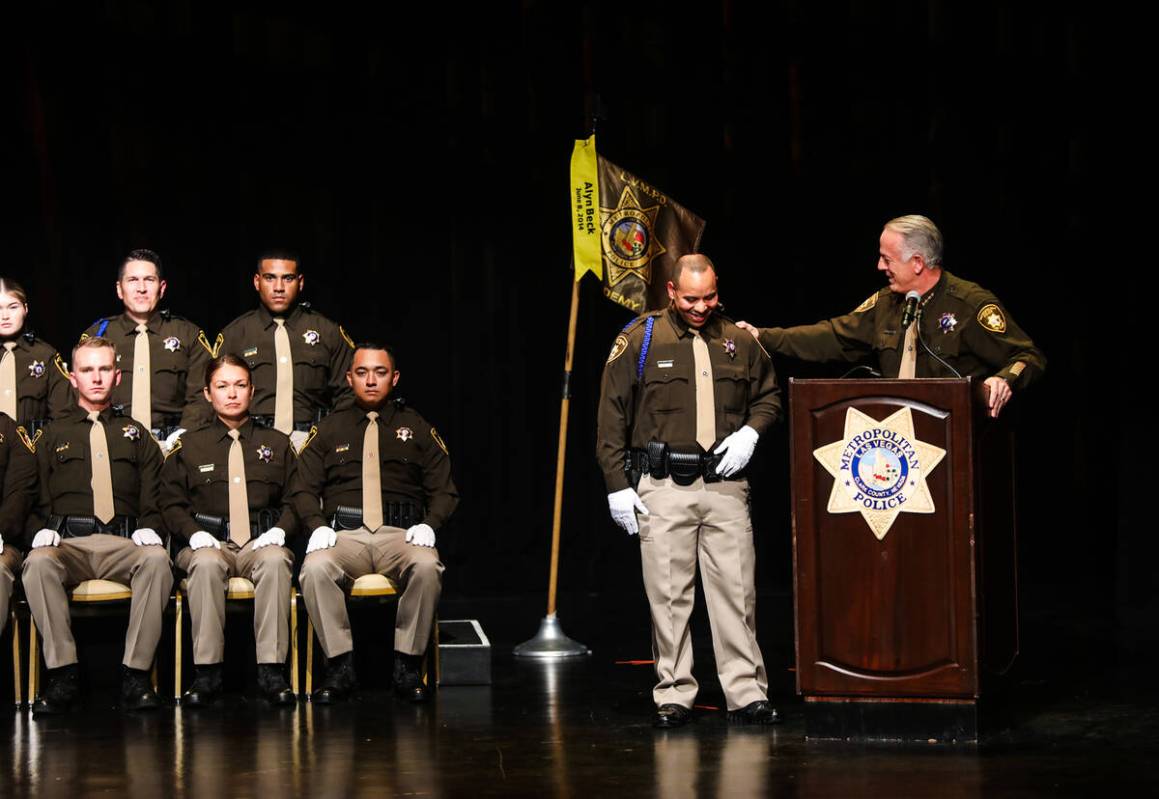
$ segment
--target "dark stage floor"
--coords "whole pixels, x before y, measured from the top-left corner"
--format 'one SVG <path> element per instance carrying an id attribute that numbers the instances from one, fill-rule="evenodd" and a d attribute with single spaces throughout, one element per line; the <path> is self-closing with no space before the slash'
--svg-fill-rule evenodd
<path id="1" fill-rule="evenodd" d="M 579 796 L 607 790 L 609 796 L 978 797 L 1138 795 L 1154 791 L 1159 713 L 1146 659 L 1117 645 L 1108 625 L 1058 609 L 1024 613 L 1023 658 L 984 716 L 989 730 L 978 745 L 902 745 L 804 741 L 801 704 L 794 698 L 787 597 L 761 597 L 762 631 L 775 700 L 788 719 L 772 731 L 729 727 L 723 718 L 719 688 L 713 685 L 708 630 L 698 628 L 697 660 L 704 707 L 690 728 L 660 733 L 649 727 L 651 667 L 617 662 L 649 658 L 646 622 L 636 595 L 579 599 L 561 604 L 566 631 L 592 646 L 595 654 L 578 662 L 548 665 L 514 661 L 509 647 L 535 631 L 541 599 L 444 601 L 442 618 L 479 618 L 495 646 L 494 683 L 491 687 L 445 687 L 430 706 L 416 708 L 396 702 L 379 684 L 362 691 L 360 701 L 339 707 L 270 711 L 238 692 L 222 707 L 206 712 L 172 709 L 145 716 L 123 716 L 97 697 L 72 717 L 40 720 L 6 710 L 0 716 L 0 796 L 285 796 Z"/>

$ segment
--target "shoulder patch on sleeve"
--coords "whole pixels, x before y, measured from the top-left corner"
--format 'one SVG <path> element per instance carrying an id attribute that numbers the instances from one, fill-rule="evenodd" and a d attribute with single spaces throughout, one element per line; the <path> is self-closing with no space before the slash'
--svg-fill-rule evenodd
<path id="1" fill-rule="evenodd" d="M 615 339 L 606 363 L 610 364 L 622 355 L 628 349 L 628 340 L 626 334 L 620 333 Z"/>
<path id="2" fill-rule="evenodd" d="M 307 435 L 300 448 L 296 449 L 296 454 L 299 454 L 305 450 L 316 436 L 318 432 L 317 425 L 313 425 Z M 292 445 L 290 449 L 294 449 Z"/>
<path id="3" fill-rule="evenodd" d="M 178 438 L 167 452 L 164 453 L 164 460 L 168 460 L 172 456 L 176 454 L 182 447 L 182 439 Z"/>
<path id="4" fill-rule="evenodd" d="M 62 357 L 59 353 L 56 353 L 53 360 L 54 365 L 66 380 L 69 379 L 69 374 L 67 366 Z"/>
<path id="5" fill-rule="evenodd" d="M 356 344 L 349 335 L 344 329 L 341 325 L 338 326 L 339 332 L 342 338 L 351 349 L 356 349 Z"/>
<path id="6" fill-rule="evenodd" d="M 23 426 L 17 426 L 18 435 L 24 445 L 31 453 L 35 454 L 36 450 L 36 443 L 43 434 L 43 429 L 37 431 L 35 437 L 30 437 Z"/>
<path id="7" fill-rule="evenodd" d="M 223 334 L 219 333 L 213 345 L 210 344 L 203 330 L 199 330 L 197 340 L 200 345 L 209 353 L 211 357 L 217 357 L 219 351 L 223 343 L 224 339 Z"/>
<path id="8" fill-rule="evenodd" d="M 853 310 L 853 313 L 859 313 L 867 311 L 875 307 L 880 292 L 876 292 L 869 297 Z"/>
<path id="9" fill-rule="evenodd" d="M 449 455 L 448 449 L 444 441 L 435 428 L 433 426 L 430 428 L 431 436 L 435 442 L 444 453 Z"/>
<path id="10" fill-rule="evenodd" d="M 1003 313 L 1000 307 L 994 303 L 988 303 L 981 308 L 977 315 L 977 320 L 981 326 L 993 333 L 1002 334 L 1006 332 L 1007 328 L 1007 324 Z"/>

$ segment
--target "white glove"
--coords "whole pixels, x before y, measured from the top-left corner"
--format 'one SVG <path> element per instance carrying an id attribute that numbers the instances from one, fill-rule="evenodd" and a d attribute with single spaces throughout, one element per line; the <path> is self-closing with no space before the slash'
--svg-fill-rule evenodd
<path id="1" fill-rule="evenodd" d="M 163 542 L 159 535 L 151 528 L 139 528 L 133 532 L 131 538 L 134 543 L 139 546 L 162 546 Z"/>
<path id="2" fill-rule="evenodd" d="M 37 532 L 33 539 L 31 546 L 33 549 L 38 548 L 52 546 L 59 546 L 61 539 L 60 535 L 55 531 L 45 528 Z"/>
<path id="3" fill-rule="evenodd" d="M 286 534 L 282 528 L 278 527 L 273 527 L 256 538 L 253 543 L 252 549 L 255 550 L 268 546 L 273 545 L 280 547 L 284 546 Z"/>
<path id="4" fill-rule="evenodd" d="M 0 554 L 3 554 L 4 548 L 3 536 L 1 534 L 0 536 Z"/>
<path id="5" fill-rule="evenodd" d="M 168 454 L 172 449 L 175 443 L 186 431 L 184 428 L 177 428 L 165 439 L 159 442 L 163 453 Z"/>
<path id="6" fill-rule="evenodd" d="M 434 547 L 436 539 L 435 532 L 429 525 L 422 523 L 410 527 L 406 532 L 405 541 L 416 546 L 427 547 Z"/>
<path id="7" fill-rule="evenodd" d="M 753 428 L 745 425 L 725 438 L 719 446 L 714 450 L 714 454 L 725 452 L 716 469 L 716 473 L 723 477 L 730 477 L 744 468 L 752 457 L 759 435 Z"/>
<path id="8" fill-rule="evenodd" d="M 648 510 L 634 489 L 628 488 L 608 494 L 609 509 L 613 520 L 630 535 L 636 535 L 639 531 L 636 516 L 637 511 L 643 515 L 650 515 Z"/>
<path id="9" fill-rule="evenodd" d="M 317 550 L 322 550 L 335 546 L 337 539 L 337 533 L 331 528 L 326 526 L 322 526 L 315 529 L 311 536 L 306 549 L 306 553 L 308 554 Z"/>
<path id="10" fill-rule="evenodd" d="M 300 451 L 302 446 L 308 437 L 308 431 L 302 431 L 294 430 L 289 435 L 291 443 L 296 451 Z"/>
<path id="11" fill-rule="evenodd" d="M 189 537 L 189 548 L 195 551 L 203 548 L 210 547 L 217 549 L 221 548 L 220 542 L 214 537 L 206 531 L 197 531 Z"/>

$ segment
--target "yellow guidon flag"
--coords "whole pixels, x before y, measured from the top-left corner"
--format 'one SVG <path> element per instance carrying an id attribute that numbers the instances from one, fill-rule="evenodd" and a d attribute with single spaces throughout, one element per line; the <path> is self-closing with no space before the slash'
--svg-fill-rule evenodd
<path id="1" fill-rule="evenodd" d="M 575 142 L 571 162 L 571 198 L 573 209 L 573 253 L 576 282 L 590 271 L 601 280 L 606 297 L 637 313 L 667 306 L 666 285 L 676 260 L 683 255 L 697 252 L 705 225 L 703 220 L 648 183 L 597 154 L 595 135 Z"/>

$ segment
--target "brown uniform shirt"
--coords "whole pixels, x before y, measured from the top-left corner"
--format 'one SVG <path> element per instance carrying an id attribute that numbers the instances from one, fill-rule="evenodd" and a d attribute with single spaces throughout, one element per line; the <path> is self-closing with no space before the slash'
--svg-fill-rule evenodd
<path id="1" fill-rule="evenodd" d="M 38 499 L 25 528 L 29 536 L 44 527 L 50 515 L 93 516 L 94 510 L 91 458 L 89 443 L 91 426 L 85 411 L 77 405 L 70 412 L 47 427 L 36 443 L 39 482 Z M 117 416 L 110 407 L 101 413 L 108 445 L 114 500 L 114 510 L 117 515 L 136 516 L 138 528 L 150 528 L 164 535 L 158 501 L 162 456 L 158 444 L 140 424 L 128 416 Z"/>
<path id="2" fill-rule="evenodd" d="M 671 308 L 640 316 L 617 337 L 603 373 L 597 424 L 597 455 L 609 493 L 630 487 L 623 469 L 627 448 L 644 448 L 650 440 L 674 445 L 696 445 L 696 399 L 692 334 L 680 314 Z M 772 362 L 748 333 L 715 313 L 702 328 L 708 348 L 713 373 L 717 443 L 746 424 L 762 435 L 783 414 Z M 641 376 L 639 364 L 649 316 L 655 319 Z"/>
<path id="3" fill-rule="evenodd" d="M 202 394 L 206 366 L 213 355 L 213 349 L 201 328 L 184 318 L 162 311 L 155 314 L 147 324 L 152 377 L 150 385 L 152 412 L 152 427 L 159 428 L 175 424 L 187 430 L 195 430 L 207 424 L 213 416 L 211 407 Z M 117 366 L 122 372 L 121 382 L 113 389 L 112 404 L 123 406 L 125 414 L 131 411 L 133 376 L 137 324 L 125 313 L 110 319 L 102 336 L 115 344 L 117 352 Z M 99 320 L 82 334 L 81 339 L 96 336 L 104 320 Z"/>
<path id="4" fill-rule="evenodd" d="M 166 459 L 162 470 L 161 507 L 167 528 L 172 535 L 187 540 L 195 532 L 204 529 L 193 517 L 194 512 L 229 519 L 228 457 L 232 442 L 228 427 L 215 417 L 209 426 L 183 436 Z M 257 426 L 251 418 L 239 427 L 249 507 L 252 512 L 276 507 L 281 511 L 274 526 L 282 527 L 288 539 L 298 532 L 297 518 L 288 501 L 288 488 L 296 471 L 296 457 L 288 437 L 278 431 Z"/>
<path id="5" fill-rule="evenodd" d="M 996 375 L 1007 380 L 1013 390 L 1025 389 L 1045 371 L 1046 358 L 1024 331 L 1011 318 L 1000 301 L 984 288 L 943 271 L 938 283 L 922 298 L 919 333 L 926 346 L 965 377 L 985 378 Z M 900 325 L 905 296 L 883 287 L 849 314 L 814 324 L 787 328 L 768 328 L 760 330 L 760 341 L 767 350 L 809 361 L 856 361 L 873 354 L 884 377 L 895 379 L 899 372 L 905 335 Z M 954 377 L 953 373 L 917 344 L 916 374 L 917 378 Z"/>
<path id="6" fill-rule="evenodd" d="M 458 503 L 458 492 L 452 480 L 450 461 L 445 445 L 435 429 L 415 411 L 392 400 L 381 409 L 378 421 L 381 483 L 383 503 L 409 502 L 427 508 L 424 522 L 437 531 L 446 522 Z M 299 455 L 298 471 L 291 498 L 307 532 L 330 524 L 330 518 L 338 506 L 362 507 L 362 448 L 367 422 L 366 412 L 356 407 L 331 414 L 316 426 Z"/>
<path id="7" fill-rule="evenodd" d="M 31 333 L 26 333 L 15 337 L 16 347 L 13 352 L 16 357 L 17 403 L 17 424 L 27 427 L 37 426 L 68 413 L 76 403 L 70 382 L 66 364 L 56 349 Z"/>
<path id="8" fill-rule="evenodd" d="M 5 414 L 0 414 L 0 535 L 3 539 L 5 547 L 24 549 L 24 528 L 27 517 L 37 494 L 37 469 L 33 446 L 25 431 Z"/>
<path id="9" fill-rule="evenodd" d="M 293 364 L 294 392 L 294 422 L 303 426 L 314 422 L 317 413 L 349 407 L 354 402 L 345 376 L 351 365 L 354 345 L 343 329 L 305 304 L 299 303 L 285 317 Z M 243 358 L 250 366 L 255 392 L 250 410 L 253 415 L 274 415 L 277 373 L 274 340 L 276 325 L 270 313 L 263 305 L 237 318 L 224 329 L 218 354 L 233 353 Z"/>

